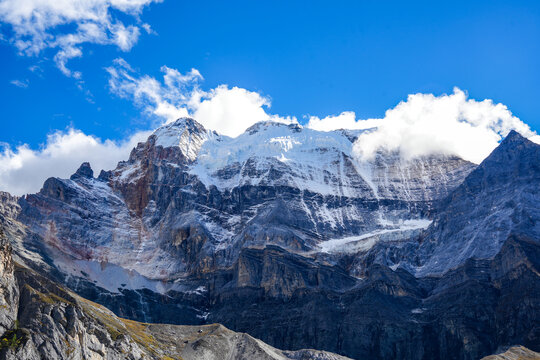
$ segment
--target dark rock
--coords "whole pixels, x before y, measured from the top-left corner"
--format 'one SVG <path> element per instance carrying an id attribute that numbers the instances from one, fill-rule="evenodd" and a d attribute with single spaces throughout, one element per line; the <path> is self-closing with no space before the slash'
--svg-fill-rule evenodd
<path id="1" fill-rule="evenodd" d="M 72 180 L 76 180 L 79 178 L 93 178 L 93 170 L 92 170 L 90 165 L 87 161 L 81 164 L 81 165 L 78 169 L 70 178 Z"/>

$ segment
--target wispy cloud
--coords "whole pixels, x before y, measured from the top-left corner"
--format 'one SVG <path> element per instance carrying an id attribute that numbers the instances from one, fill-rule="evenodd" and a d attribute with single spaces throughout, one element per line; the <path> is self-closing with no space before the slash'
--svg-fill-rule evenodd
<path id="1" fill-rule="evenodd" d="M 20 80 L 17 79 L 15 80 L 10 81 L 11 84 L 20 88 L 27 88 L 29 86 L 29 82 L 28 79 Z"/>
<path id="2" fill-rule="evenodd" d="M 34 56 L 39 54 L 46 49 L 55 49 L 54 60 L 58 68 L 66 75 L 77 79 L 81 79 L 81 73 L 70 69 L 67 65 L 68 61 L 83 55 L 83 44 L 90 43 L 105 45 L 115 45 L 123 51 L 129 51 L 138 40 L 142 28 L 149 32 L 149 25 L 141 23 L 139 16 L 144 8 L 154 2 L 161 2 L 161 0 L 15 0 L 0 0 L 0 21 L 7 24 L 11 25 L 13 35 L 9 40 L 23 55 Z M 116 14 L 123 12 L 122 21 Z M 132 19 L 131 23 L 125 24 L 126 19 Z"/>

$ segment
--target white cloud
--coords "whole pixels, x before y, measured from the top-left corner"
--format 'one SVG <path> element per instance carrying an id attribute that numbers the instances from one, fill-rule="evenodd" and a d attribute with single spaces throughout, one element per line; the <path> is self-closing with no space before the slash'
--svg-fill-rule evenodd
<path id="1" fill-rule="evenodd" d="M 70 70 L 66 65 L 70 59 L 82 56 L 82 44 L 87 43 L 106 45 L 115 45 L 123 51 L 129 51 L 137 41 L 140 34 L 141 27 L 147 31 L 151 31 L 149 25 L 145 24 L 139 25 L 139 15 L 146 6 L 154 2 L 159 2 L 163 0 L 0 0 L 0 21 L 10 25 L 13 31 L 13 36 L 10 40 L 17 48 L 21 54 L 31 56 L 40 54 L 45 49 L 57 49 L 54 59 L 58 67 L 65 75 L 77 78 L 82 77 L 80 72 Z M 123 19 L 130 18 L 134 20 L 134 24 L 125 25 L 114 13 L 119 12 L 124 13 Z"/>
<path id="2" fill-rule="evenodd" d="M 270 115 L 267 114 L 263 107 L 270 107 L 270 100 L 257 93 L 238 87 L 229 88 L 224 84 L 210 91 L 202 94 L 200 101 L 191 105 L 193 112 L 193 117 L 201 122 L 205 127 L 215 130 L 220 133 L 230 136 L 237 136 L 244 132 L 248 127 L 259 121 L 270 120 Z"/>
<path id="3" fill-rule="evenodd" d="M 310 116 L 308 123 L 306 126 L 312 129 L 320 131 L 329 131 L 341 129 L 354 129 L 359 130 L 377 127 L 380 123 L 381 119 L 356 120 L 356 114 L 351 111 L 345 111 L 338 115 L 334 116 L 331 115 L 321 119 L 315 116 Z"/>
<path id="4" fill-rule="evenodd" d="M 535 142 L 540 143 L 540 137 L 502 105 L 489 100 L 478 101 L 469 99 L 464 92 L 456 88 L 453 94 L 437 96 L 429 94 L 415 94 L 388 111 L 382 119 L 357 120 L 354 112 L 344 112 L 336 116 L 310 117 L 307 127 L 323 131 L 339 129 L 367 129 L 356 142 L 354 150 L 360 158 L 368 159 L 379 149 L 398 151 L 406 158 L 438 153 L 453 154 L 477 163 L 484 159 L 510 130 L 514 129 Z M 140 76 L 124 61 L 120 59 L 109 69 L 111 90 L 119 96 L 130 99 L 147 111 L 158 117 L 161 122 L 171 121 L 183 116 L 192 116 L 208 128 L 230 136 L 236 136 L 257 121 L 271 120 L 289 123 L 296 122 L 295 118 L 268 114 L 270 100 L 259 93 L 236 87 L 221 85 L 210 91 L 202 91 L 197 84 L 203 77 L 194 68 L 185 75 L 172 68 L 162 67 L 163 79 L 159 81 L 149 76 Z M 63 132 L 56 132 L 48 136 L 47 141 L 39 150 L 32 150 L 26 144 L 13 149 L 6 145 L 0 152 L 0 190 L 6 190 L 16 195 L 38 191 L 45 179 L 51 176 L 67 177 L 73 173 L 83 161 L 89 161 L 97 174 L 100 169 L 113 169 L 118 161 L 127 159 L 130 151 L 138 141 L 145 141 L 150 132 L 139 132 L 121 142 L 100 139 L 73 129 Z"/>
<path id="5" fill-rule="evenodd" d="M 29 86 L 29 82 L 28 79 L 20 80 L 17 79 L 15 80 L 10 81 L 11 84 L 18 87 L 23 88 L 27 88 Z"/>
<path id="6" fill-rule="evenodd" d="M 47 137 L 47 142 L 38 150 L 31 150 L 28 145 L 23 145 L 13 149 L 6 145 L 0 153 L 0 190 L 9 192 L 16 195 L 36 192 L 40 189 L 44 181 L 50 177 L 57 177 L 66 178 L 75 172 L 82 162 L 89 161 L 96 175 L 103 169 L 107 170 L 115 168 L 118 161 L 126 160 L 131 150 L 138 142 L 146 140 L 151 132 L 139 132 L 120 142 L 114 142 L 110 140 L 103 141 L 93 136 L 87 135 L 79 130 L 71 129 L 64 132 L 57 131 Z"/>
<path id="7" fill-rule="evenodd" d="M 201 75 L 195 68 L 186 74 L 182 74 L 177 70 L 164 66 L 160 69 L 164 73 L 162 81 L 146 75 L 139 76 L 124 59 L 116 59 L 112 67 L 106 68 L 110 76 L 109 85 L 112 92 L 121 97 L 133 100 L 138 106 L 168 122 L 176 120 L 180 117 L 191 116 L 207 128 L 228 136 L 236 137 L 250 126 L 259 121 L 270 120 L 289 123 L 296 122 L 295 118 L 288 117 L 284 118 L 266 113 L 271 104 L 270 99 L 259 94 L 242 88 L 234 87 L 230 88 L 226 85 L 221 85 L 209 91 L 203 91 L 199 86 L 199 81 L 203 79 Z"/>
<path id="8" fill-rule="evenodd" d="M 533 141 L 540 142 L 540 137 L 523 122 L 512 114 L 504 104 L 496 104 L 491 100 L 477 101 L 469 98 L 462 90 L 455 88 L 453 94 L 437 96 L 430 94 L 414 94 L 385 113 L 385 118 L 358 120 L 354 112 L 346 111 L 338 115 L 321 118 L 314 116 L 309 117 L 307 127 L 321 131 L 329 131 L 339 129 L 363 129 L 367 131 L 359 137 L 355 147 L 356 154 L 363 159 L 369 159 L 379 149 L 384 148 L 391 151 L 399 151 L 402 157 L 406 159 L 435 153 L 455 155 L 476 163 L 481 162 L 511 130 L 515 130 Z M 208 128 L 229 136 L 236 136 L 258 121 L 271 120 L 289 123 L 296 122 L 296 118 L 269 114 L 270 100 L 259 93 L 240 88 L 223 85 L 209 91 L 202 91 L 197 84 L 202 78 L 201 74 L 195 69 L 184 75 L 176 70 L 164 66 L 161 70 L 164 74 L 162 82 L 148 75 L 140 76 L 122 59 L 117 59 L 112 67 L 107 69 L 110 75 L 110 87 L 113 93 L 125 98 L 133 100 L 147 111 L 167 121 L 172 121 L 183 116 L 191 116 Z"/>
<path id="9" fill-rule="evenodd" d="M 498 145 L 499 141 L 511 131 L 515 130 L 534 141 L 539 142 L 540 138 L 529 126 L 513 115 L 504 104 L 496 104 L 491 100 L 477 101 L 469 98 L 462 90 L 455 88 L 453 94 L 437 96 L 430 94 L 413 94 L 394 108 L 386 111 L 384 119 L 356 120 L 353 112 L 347 112 L 335 117 L 320 118 L 311 117 L 308 126 L 319 130 L 328 131 L 341 128 L 360 129 L 376 128 L 361 135 L 355 145 L 355 149 L 360 158 L 369 159 L 380 148 L 399 151 L 404 158 L 409 158 L 437 153 L 456 155 L 478 164 Z"/>

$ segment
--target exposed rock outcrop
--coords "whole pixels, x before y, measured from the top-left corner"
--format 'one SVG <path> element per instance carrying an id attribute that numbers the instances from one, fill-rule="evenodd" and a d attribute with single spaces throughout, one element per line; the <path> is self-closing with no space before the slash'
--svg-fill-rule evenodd
<path id="1" fill-rule="evenodd" d="M 283 360 L 291 359 L 345 360 L 345 357 L 321 351 L 310 350 L 294 351 L 282 351 L 272 347 L 248 335 L 231 331 L 221 325 L 185 326 L 141 323 L 117 317 L 109 310 L 64 289 L 60 286 L 31 270 L 12 262 L 10 245 L 0 233 L 0 268 L 2 283 L 0 315 L 0 359 L 36 360 L 47 359 L 131 359 L 135 360 L 144 359 L 206 359 L 210 360 L 231 359 Z"/>
<path id="2" fill-rule="evenodd" d="M 535 352 L 528 349 L 522 346 L 513 346 L 507 350 L 497 355 L 493 355 L 482 358 L 482 360 L 536 360 L 540 359 L 540 353 Z"/>

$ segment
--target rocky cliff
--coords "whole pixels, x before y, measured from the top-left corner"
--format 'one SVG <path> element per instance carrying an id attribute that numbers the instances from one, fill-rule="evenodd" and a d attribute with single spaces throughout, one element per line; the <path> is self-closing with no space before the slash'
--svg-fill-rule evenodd
<path id="1" fill-rule="evenodd" d="M 282 351 L 272 347 L 246 334 L 231 331 L 221 325 L 185 326 L 141 323 L 120 318 L 104 307 L 83 298 L 65 289 L 30 269 L 15 263 L 11 256 L 11 247 L 2 233 L 0 237 L 0 249 L 2 289 L 0 316 L 2 329 L 0 337 L 0 359 L 156 359 L 257 359 L 280 360 L 293 359 L 346 360 L 341 356 L 316 350 Z"/>
<path id="2" fill-rule="evenodd" d="M 379 151 L 371 161 L 360 160 L 353 151 L 359 132 L 349 131 L 320 132 L 271 122 L 259 123 L 235 139 L 210 132 L 191 119 L 181 119 L 157 130 L 114 169 L 95 176 L 87 162 L 69 179 L 48 178 L 40 192 L 20 198 L 3 196 L 1 218 L 18 260 L 56 280 L 82 296 L 105 306 L 116 314 L 133 320 L 197 325 L 220 323 L 234 330 L 245 332 L 277 347 L 290 349 L 317 348 L 356 358 L 395 359 L 478 359 L 508 345 L 521 344 L 540 351 L 539 219 L 540 147 L 513 132 L 479 167 L 455 157 L 439 155 L 405 160 L 396 152 Z"/>

